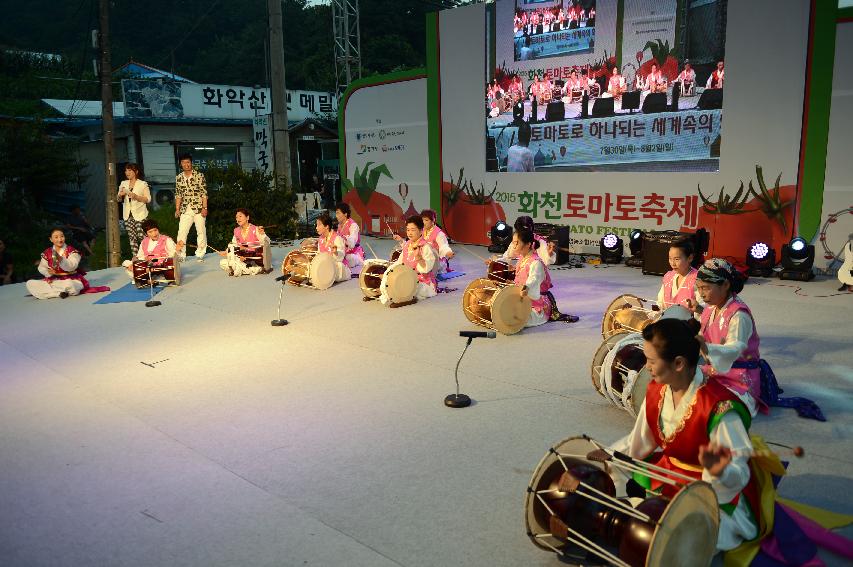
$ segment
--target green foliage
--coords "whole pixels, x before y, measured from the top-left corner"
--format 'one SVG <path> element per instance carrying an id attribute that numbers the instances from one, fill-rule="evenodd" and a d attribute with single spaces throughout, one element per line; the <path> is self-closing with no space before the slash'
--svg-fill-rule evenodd
<path id="1" fill-rule="evenodd" d="M 222 250 L 232 238 L 235 225 L 234 216 L 237 208 L 246 208 L 250 213 L 250 219 L 253 224 L 264 226 L 276 225 L 267 232 L 272 239 L 292 238 L 295 233 L 297 217 L 294 207 L 296 200 L 294 192 L 281 180 L 276 184 L 273 176 L 265 174 L 259 170 L 246 171 L 236 164 L 232 164 L 225 168 L 214 166 L 208 168 L 205 175 L 207 180 L 209 215 L 207 219 L 207 230 L 208 240 L 215 248 Z"/>
<path id="2" fill-rule="evenodd" d="M 668 57 L 672 55 L 673 59 L 678 57 L 678 51 L 676 47 L 671 49 L 668 40 L 662 43 L 661 39 L 657 39 L 654 41 L 648 41 L 645 45 L 643 51 L 648 49 L 661 68 L 666 62 Z"/>
<path id="3" fill-rule="evenodd" d="M 379 178 L 384 175 L 391 179 L 394 179 L 385 163 L 372 168 L 371 167 L 374 162 L 367 162 L 360 173 L 357 167 L 355 168 L 352 180 L 346 179 L 342 179 L 342 187 L 346 193 L 353 189 L 356 190 L 363 203 L 367 203 L 378 185 Z"/>

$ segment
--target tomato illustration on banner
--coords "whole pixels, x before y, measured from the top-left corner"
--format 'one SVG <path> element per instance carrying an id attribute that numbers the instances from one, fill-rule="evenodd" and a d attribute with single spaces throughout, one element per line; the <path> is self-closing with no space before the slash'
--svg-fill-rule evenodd
<path id="1" fill-rule="evenodd" d="M 486 190 L 485 186 L 481 182 L 479 190 L 475 188 L 471 181 L 464 178 L 464 168 L 461 168 L 458 177 L 454 182 L 452 174 L 449 182 L 443 180 L 441 201 L 443 228 L 452 239 L 465 243 L 486 245 L 490 243 L 490 230 L 498 220 L 506 221 L 506 217 L 502 208 L 493 198 L 497 188 L 497 182 L 491 191 Z"/>
<path id="2" fill-rule="evenodd" d="M 374 162 L 367 162 L 360 173 L 356 166 L 352 180 L 343 179 L 341 183 L 345 193 L 342 200 L 350 205 L 352 212 L 352 217 L 362 228 L 363 232 L 374 232 L 385 233 L 389 230 L 398 231 L 403 225 L 403 210 L 391 197 L 376 190 L 380 177 L 384 175 L 393 180 L 393 178 L 386 164 L 381 164 L 371 167 Z"/>

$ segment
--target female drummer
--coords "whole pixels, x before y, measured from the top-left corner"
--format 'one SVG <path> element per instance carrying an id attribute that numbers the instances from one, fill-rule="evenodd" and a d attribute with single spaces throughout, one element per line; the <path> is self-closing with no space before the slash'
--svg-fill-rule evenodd
<path id="1" fill-rule="evenodd" d="M 442 229 L 436 225 L 436 212 L 431 209 L 424 209 L 421 213 L 421 217 L 424 225 L 423 238 L 430 244 L 437 259 L 437 267 L 436 274 L 440 275 L 449 272 L 449 259 L 453 258 L 455 254 L 450 247 L 447 236 Z"/>
<path id="2" fill-rule="evenodd" d="M 155 220 L 148 218 L 142 222 L 141 227 L 146 235 L 140 244 L 135 260 L 147 262 L 155 266 L 164 265 L 169 258 L 174 262 L 178 261 L 177 256 L 184 250 L 184 242 L 180 241 L 176 244 L 171 237 L 160 233 L 159 226 Z M 133 261 L 127 260 L 122 264 L 130 278 L 134 281 L 133 266 Z"/>
<path id="3" fill-rule="evenodd" d="M 750 412 L 735 394 L 712 377 L 707 377 L 699 366 L 700 343 L 696 336 L 700 324 L 694 320 L 663 319 L 644 328 L 643 334 L 646 365 L 652 377 L 633 429 L 629 435 L 614 444 L 611 448 L 637 459 L 648 459 L 659 466 L 710 483 L 716 494 L 721 507 L 717 550 L 730 550 L 758 535 L 757 488 L 751 480 L 749 455 L 752 445 L 748 432 L 751 421 Z M 659 488 L 643 477 L 635 480 L 653 490 Z M 664 485 L 665 494 L 671 489 Z"/>
<path id="4" fill-rule="evenodd" d="M 390 303 L 390 307 L 400 307 L 414 303 L 421 299 L 432 297 L 437 294 L 437 285 L 434 271 L 436 260 L 432 247 L 424 240 L 422 232 L 424 227 L 423 218 L 414 214 L 407 219 L 406 230 L 408 240 L 403 243 L 401 253 L 397 260 L 390 264 L 380 285 L 380 301 L 384 304 Z M 411 301 L 396 303 L 391 302 L 387 292 L 387 273 L 398 264 L 405 264 L 416 271 L 418 279 L 418 284 L 415 296 Z"/>
<path id="5" fill-rule="evenodd" d="M 694 249 L 692 240 L 684 238 L 671 243 L 668 254 L 669 264 L 672 269 L 663 276 L 662 284 L 657 297 L 657 303 L 662 311 L 676 304 L 687 308 L 687 300 L 693 298 L 697 304 L 701 304 L 701 298 L 696 289 L 695 283 L 698 271 L 691 264 L 694 258 Z"/>
<path id="6" fill-rule="evenodd" d="M 328 213 L 323 213 L 316 219 L 316 230 L 319 237 L 318 242 L 318 252 L 323 253 L 328 253 L 334 257 L 336 267 L 335 274 L 335 282 L 348 281 L 351 277 L 351 272 L 349 267 L 345 262 L 345 255 L 346 245 L 343 238 L 336 231 L 332 230 L 332 220 Z"/>
<path id="7" fill-rule="evenodd" d="M 339 203 L 336 207 L 336 218 L 338 222 L 337 232 L 344 240 L 346 249 L 344 262 L 352 270 L 362 265 L 364 261 L 364 252 L 360 244 L 360 230 L 358 224 L 350 218 L 351 212 L 350 206 L 346 203 Z"/>
<path id="8" fill-rule="evenodd" d="M 535 239 L 532 231 L 524 229 L 514 232 L 513 247 L 518 259 L 518 263 L 516 267 L 514 284 L 522 287 L 522 296 L 529 296 L 532 301 L 531 311 L 525 326 L 529 327 L 541 325 L 549 321 L 551 313 L 551 304 L 542 294 L 543 288 L 547 289 L 551 287 L 550 277 L 542 259 L 537 252 L 540 243 Z"/>
<path id="9" fill-rule="evenodd" d="M 265 233 L 264 228 L 250 223 L 249 211 L 244 208 L 238 208 L 235 214 L 235 220 L 238 226 L 234 230 L 232 240 L 229 244 L 227 252 L 217 252 L 223 258 L 220 262 L 220 268 L 228 272 L 228 276 L 255 275 L 264 271 L 269 257 L 269 238 Z M 251 259 L 247 265 L 245 257 L 236 253 L 238 249 L 242 251 L 252 251 L 263 258 L 260 263 Z"/>

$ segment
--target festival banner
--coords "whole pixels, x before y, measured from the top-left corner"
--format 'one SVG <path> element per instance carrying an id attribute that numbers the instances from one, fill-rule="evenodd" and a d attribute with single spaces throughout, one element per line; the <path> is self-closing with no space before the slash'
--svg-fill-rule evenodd
<path id="1" fill-rule="evenodd" d="M 594 47 L 595 33 L 595 28 L 581 28 L 577 29 L 549 32 L 529 37 L 529 43 L 530 55 L 527 59 L 538 59 L 570 53 L 582 52 L 590 50 Z M 515 60 L 521 60 L 525 45 L 526 37 L 519 33 L 515 39 Z"/>

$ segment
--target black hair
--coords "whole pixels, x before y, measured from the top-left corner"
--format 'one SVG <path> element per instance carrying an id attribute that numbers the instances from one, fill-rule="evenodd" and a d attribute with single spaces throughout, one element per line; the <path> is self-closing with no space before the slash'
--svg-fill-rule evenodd
<path id="1" fill-rule="evenodd" d="M 184 153 L 179 155 L 179 163 L 184 160 L 188 160 L 193 161 L 192 155 L 189 153 Z"/>
<path id="2" fill-rule="evenodd" d="M 533 231 L 529 229 L 525 228 L 516 229 L 516 234 L 520 243 L 527 244 L 531 245 L 532 250 L 538 249 L 539 245 L 539 241 L 535 239 Z"/>
<path id="3" fill-rule="evenodd" d="M 351 214 L 351 209 L 349 205 L 349 204 L 341 202 L 336 205 L 336 210 L 340 211 L 341 212 L 347 216 L 347 218 L 350 218 Z"/>
<path id="4" fill-rule="evenodd" d="M 252 217 L 251 216 L 249 212 L 246 208 L 238 208 L 237 210 L 236 208 L 235 214 L 236 216 L 236 213 L 241 213 L 248 218 Z"/>
<path id="5" fill-rule="evenodd" d="M 317 221 L 318 221 L 325 226 L 329 228 L 332 226 L 332 220 L 330 216 L 327 212 L 323 212 L 317 217 Z"/>
<path id="6" fill-rule="evenodd" d="M 412 215 L 407 218 L 406 223 L 409 224 L 413 224 L 417 226 L 422 231 L 424 227 L 423 218 L 419 215 Z"/>
<path id="7" fill-rule="evenodd" d="M 698 321 L 692 318 L 686 321 L 678 319 L 669 318 L 660 320 L 645 327 L 642 332 L 643 339 L 652 343 L 660 357 L 669 362 L 673 362 L 679 355 L 686 359 L 690 367 L 694 367 L 699 363 L 700 345 L 696 337 L 700 329 L 700 325 Z"/>
<path id="8" fill-rule="evenodd" d="M 516 218 L 514 225 L 514 229 L 517 231 L 523 229 L 533 232 L 534 228 L 534 222 L 531 216 L 523 215 Z"/>
<path id="9" fill-rule="evenodd" d="M 526 122 L 522 121 L 518 127 L 518 138 L 519 144 L 525 146 L 529 145 L 532 134 L 530 125 Z"/>
<path id="10" fill-rule="evenodd" d="M 158 223 L 154 220 L 149 218 L 144 220 L 141 224 L 142 231 L 146 233 L 150 230 L 155 228 L 159 230 Z"/>
<path id="11" fill-rule="evenodd" d="M 670 248 L 675 248 L 681 250 L 687 259 L 695 253 L 693 240 L 690 238 L 681 238 L 671 243 Z"/>

